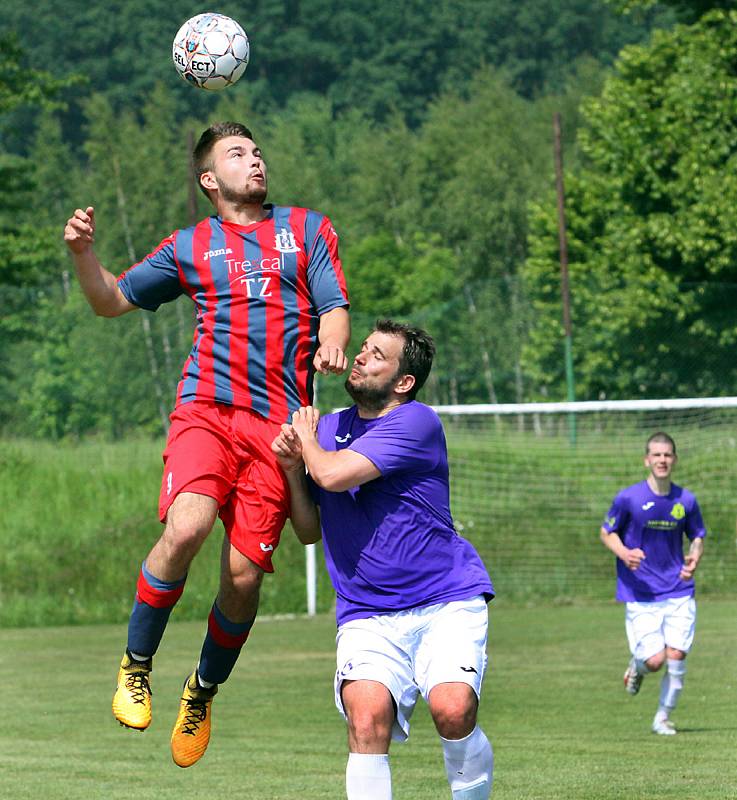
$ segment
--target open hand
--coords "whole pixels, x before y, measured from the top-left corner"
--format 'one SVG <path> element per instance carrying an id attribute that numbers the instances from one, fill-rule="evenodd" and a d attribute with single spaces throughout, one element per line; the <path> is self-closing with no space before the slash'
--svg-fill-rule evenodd
<path id="1" fill-rule="evenodd" d="M 301 442 L 294 429 L 290 424 L 282 424 L 280 432 L 273 441 L 271 447 L 277 458 L 282 469 L 286 472 L 299 469 L 303 471 L 304 467 L 302 456 Z"/>
<path id="2" fill-rule="evenodd" d="M 320 415 L 318 410 L 310 405 L 306 407 L 301 407 L 293 413 L 292 420 L 292 427 L 301 441 L 305 441 L 316 438 L 317 427 Z"/>

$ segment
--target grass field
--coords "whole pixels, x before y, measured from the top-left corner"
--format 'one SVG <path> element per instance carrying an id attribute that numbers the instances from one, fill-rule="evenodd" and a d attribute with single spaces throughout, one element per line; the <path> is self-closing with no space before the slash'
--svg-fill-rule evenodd
<path id="1" fill-rule="evenodd" d="M 0 442 L 0 506 L 5 511 L 0 536 L 0 628 L 126 622 L 132 605 L 135 579 L 142 560 L 161 533 L 157 507 L 162 442 L 133 438 L 122 441 L 42 442 L 7 440 Z M 457 419 L 447 424 L 451 468 L 452 510 L 459 531 L 475 545 L 488 567 L 500 598 L 525 603 L 605 602 L 613 593 L 614 558 L 599 543 L 598 529 L 617 489 L 643 477 L 641 462 L 643 431 L 613 434 L 580 430 L 578 446 L 570 449 L 566 437 L 534 437 L 496 428 L 487 418 L 482 429 L 473 419 L 465 429 Z M 697 580 L 701 595 L 733 595 L 737 586 L 737 549 L 735 542 L 737 443 L 729 426 L 701 428 L 695 424 L 677 434 L 682 461 L 677 477 L 698 494 L 709 533 Z M 276 572 L 263 583 L 260 606 L 265 614 L 302 613 L 305 609 L 304 550 L 287 528 L 274 560 Z M 175 612 L 179 619 L 199 620 L 208 613 L 217 587 L 222 526 L 218 525 L 191 567 L 186 590 Z M 318 550 L 318 611 L 329 613 L 334 597 Z"/>
<path id="2" fill-rule="evenodd" d="M 203 761 L 186 771 L 175 767 L 169 755 L 168 739 L 177 708 L 178 690 L 198 651 L 205 623 L 171 623 L 158 656 L 153 680 L 155 717 L 151 730 L 141 734 L 121 729 L 111 716 L 110 701 L 125 630 L 122 625 L 0 630 L 2 725 L 0 732 L 0 797 L 9 800 L 173 800 L 232 797 L 241 800 L 339 800 L 344 797 L 345 732 L 332 703 L 334 622 L 323 614 L 315 618 L 274 619 L 258 623 L 231 680 L 223 686 L 214 704 L 214 737 Z M 480 720 L 496 748 L 495 800 L 726 800 L 737 797 L 737 673 L 736 600 L 701 600 L 696 638 L 681 703 L 674 717 L 681 731 L 676 737 L 656 737 L 648 730 L 657 702 L 659 677 L 648 677 L 636 698 L 625 695 L 620 680 L 627 658 L 621 607 L 613 605 L 519 608 L 491 604 L 490 657 Z M 410 741 L 391 750 L 395 800 L 440 800 L 449 797 L 439 746 L 424 705 L 415 713 Z"/>

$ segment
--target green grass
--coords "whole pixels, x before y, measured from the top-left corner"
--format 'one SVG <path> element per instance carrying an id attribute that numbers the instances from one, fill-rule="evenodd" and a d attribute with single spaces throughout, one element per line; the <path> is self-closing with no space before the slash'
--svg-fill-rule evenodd
<path id="1" fill-rule="evenodd" d="M 0 507 L 4 511 L 0 539 L 0 626 L 14 626 L 103 623 L 128 620 L 140 564 L 162 531 L 157 508 L 162 469 L 162 441 L 132 439 L 116 443 L 89 440 L 81 443 L 14 441 L 0 442 Z M 274 559 L 276 572 L 265 581 L 261 595 L 261 610 L 267 614 L 303 612 L 305 608 L 304 550 L 287 526 Z M 207 614 L 217 590 L 222 526 L 219 521 L 190 569 L 186 590 L 175 612 L 180 619 L 198 619 Z M 326 571 L 320 568 L 319 609 L 327 612 L 332 606 L 332 593 Z"/>
<path id="2" fill-rule="evenodd" d="M 162 441 L 130 438 L 116 443 L 95 441 L 51 443 L 14 440 L 0 441 L 0 507 L 4 511 L 0 537 L 0 627 L 124 622 L 128 619 L 139 565 L 163 529 L 157 517 Z M 597 531 L 617 489 L 642 478 L 643 430 L 596 428 L 595 420 L 581 421 L 576 448 L 569 445 L 565 424 L 545 435 L 520 434 L 509 420 L 498 428 L 491 418 L 446 421 L 451 469 L 451 508 L 460 531 L 476 546 L 488 567 L 498 593 L 505 601 L 565 604 L 587 598 L 601 603 L 613 596 L 614 558 L 600 544 Z M 737 584 L 737 549 L 735 545 L 737 442 L 729 425 L 701 427 L 697 421 L 675 432 L 681 458 L 676 478 L 698 495 L 709 534 L 697 579 L 700 595 L 733 595 Z M 276 573 L 264 580 L 261 607 L 264 614 L 298 613 L 305 610 L 304 551 L 287 526 L 274 559 Z M 217 587 L 222 526 L 218 524 L 190 569 L 187 587 L 175 613 L 178 620 L 199 620 L 207 614 Z M 333 595 L 319 549 L 318 611 L 329 612 Z"/>
<path id="3" fill-rule="evenodd" d="M 233 797 L 239 800 L 341 800 L 346 752 L 344 725 L 333 706 L 334 624 L 330 616 L 259 621 L 230 681 L 222 687 L 214 706 L 214 737 L 203 761 L 186 771 L 175 767 L 169 758 L 168 739 L 176 711 L 179 688 L 198 651 L 205 622 L 170 624 L 154 670 L 154 724 L 144 735 L 122 729 L 111 719 L 110 700 L 125 632 L 123 625 L 0 630 L 3 726 L 0 730 L 0 797 L 15 800 L 136 800 Z M 624 693 L 620 679 L 627 660 L 622 608 L 614 605 L 524 608 L 491 604 L 490 663 L 480 717 L 496 751 L 495 800 L 727 800 L 737 797 L 735 762 L 737 723 L 735 719 L 737 639 L 734 635 L 737 600 L 700 600 L 696 640 L 679 708 L 674 717 L 681 731 L 675 738 L 656 737 L 648 731 L 657 702 L 659 675 L 647 678 L 640 694 L 633 699 Z M 439 744 L 423 704 L 413 718 L 410 742 L 391 749 L 396 800 L 438 800 L 449 797 Z"/>

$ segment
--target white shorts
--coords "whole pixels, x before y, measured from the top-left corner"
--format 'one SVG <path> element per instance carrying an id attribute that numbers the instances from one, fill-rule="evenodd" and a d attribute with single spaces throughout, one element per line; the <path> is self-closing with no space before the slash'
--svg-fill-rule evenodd
<path id="1" fill-rule="evenodd" d="M 644 661 L 660 652 L 667 646 L 688 653 L 694 640 L 696 613 L 696 605 L 694 597 L 688 596 L 652 602 L 629 602 L 625 603 L 626 617 L 626 631 L 631 653 L 636 658 Z"/>
<path id="2" fill-rule="evenodd" d="M 340 626 L 337 635 L 337 668 L 334 684 L 336 708 L 346 717 L 341 698 L 341 687 L 344 680 L 370 680 L 382 683 L 390 691 L 396 706 L 396 715 L 391 737 L 397 741 L 405 741 L 409 734 L 409 721 L 420 692 L 426 702 L 433 687 L 442 683 L 458 682 L 470 685 L 479 698 L 487 662 L 488 611 L 485 597 L 479 596 L 472 599 L 438 604 L 350 621 Z"/>

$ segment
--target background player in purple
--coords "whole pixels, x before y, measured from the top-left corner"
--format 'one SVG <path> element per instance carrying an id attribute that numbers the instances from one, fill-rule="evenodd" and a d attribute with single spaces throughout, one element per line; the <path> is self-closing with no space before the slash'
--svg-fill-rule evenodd
<path id="1" fill-rule="evenodd" d="M 647 440 L 644 462 L 649 474 L 646 480 L 624 489 L 615 497 L 600 533 L 603 542 L 617 557 L 617 582 L 616 599 L 626 604 L 626 630 L 632 658 L 624 674 L 624 684 L 628 694 L 637 695 L 644 676 L 667 665 L 662 681 L 658 708 L 652 724 L 652 731 L 661 735 L 673 735 L 677 732 L 670 718 L 682 690 L 686 667 L 685 660 L 694 639 L 696 611 L 693 576 L 703 553 L 703 538 L 706 532 L 696 498 L 687 490 L 671 482 L 671 473 L 677 461 L 675 441 L 660 431 Z M 683 534 L 690 540 L 690 548 L 684 559 Z"/>
<path id="2" fill-rule="evenodd" d="M 409 732 L 409 720 L 420 692 L 428 704 L 442 743 L 448 780 L 455 800 L 486 800 L 490 795 L 493 770 L 492 747 L 477 722 L 478 701 L 487 661 L 487 605 L 494 588 L 474 546 L 456 534 L 450 512 L 447 450 L 442 424 L 433 410 L 414 399 L 430 372 L 435 345 L 425 331 L 385 320 L 378 323 L 358 353 L 345 387 L 356 404 L 346 410 L 321 418 L 313 407 L 300 408 L 273 443 L 292 490 L 291 522 L 302 542 L 316 541 L 322 532 L 327 566 L 337 595 L 337 666 L 334 701 L 348 723 L 349 757 L 345 774 L 348 800 L 390 800 L 393 795 L 388 751 L 391 739 L 405 741 Z"/>
<path id="3" fill-rule="evenodd" d="M 184 365 L 166 446 L 159 512 L 166 529 L 142 564 L 113 706 L 114 715 L 124 726 L 144 730 L 151 722 L 150 671 L 172 608 L 183 591 L 189 565 L 220 515 L 225 527 L 219 590 L 211 611 L 197 668 L 187 677 L 171 742 L 173 759 L 180 767 L 190 766 L 202 756 L 210 739 L 210 706 L 218 685 L 227 679 L 253 624 L 264 572 L 273 572 L 272 560 L 289 507 L 289 490 L 270 443 L 294 410 L 311 402 L 313 371 L 342 373 L 348 365 L 344 353 L 350 337 L 347 296 L 334 228 L 327 217 L 311 210 L 267 205 L 267 170 L 260 150 L 246 126 L 226 121 L 205 130 L 193 152 L 200 187 L 215 207 L 216 214 L 163 240 L 151 254 L 117 278 L 101 265 L 93 249 L 95 226 L 94 208 L 77 209 L 66 225 L 65 235 L 84 293 L 96 314 L 114 317 L 140 307 L 153 311 L 162 303 L 187 293 L 196 305 L 197 321 L 192 350 Z"/>

